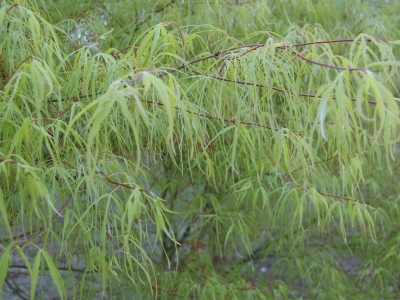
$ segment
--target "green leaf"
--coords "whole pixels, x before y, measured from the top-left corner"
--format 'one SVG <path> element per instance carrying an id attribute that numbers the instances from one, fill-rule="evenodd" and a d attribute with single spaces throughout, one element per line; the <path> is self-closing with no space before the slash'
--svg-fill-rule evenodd
<path id="1" fill-rule="evenodd" d="M 40 249 L 38 254 L 39 256 L 39 252 L 44 257 L 49 268 L 50 274 L 53 280 L 57 287 L 61 299 L 66 299 L 66 294 L 64 286 L 63 280 L 57 268 L 49 254 L 44 250 Z"/>
<path id="2" fill-rule="evenodd" d="M 41 263 L 42 251 L 38 251 L 34 260 L 33 265 L 31 269 L 30 275 L 31 279 L 31 287 L 30 291 L 31 295 L 31 299 L 34 299 L 36 294 L 36 288 L 39 276 L 39 270 Z"/>
<path id="3" fill-rule="evenodd" d="M 13 245 L 11 244 L 1 251 L 0 266 L 0 290 L 2 290 L 3 285 L 8 273 L 8 269 L 11 262 L 11 258 L 10 256 L 13 246 Z"/>
<path id="4" fill-rule="evenodd" d="M 3 193 L 1 187 L 0 190 L 0 211 L 3 218 L 3 226 L 7 229 L 8 235 L 10 240 L 13 241 L 13 236 L 7 211 L 5 201 L 4 203 L 4 198 Z"/>

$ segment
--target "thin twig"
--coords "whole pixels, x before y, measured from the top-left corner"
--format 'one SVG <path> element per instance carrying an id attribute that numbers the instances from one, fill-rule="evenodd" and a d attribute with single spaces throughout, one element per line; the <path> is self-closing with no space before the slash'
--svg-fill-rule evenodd
<path id="1" fill-rule="evenodd" d="M 228 123 L 237 124 L 248 125 L 253 126 L 260 127 L 276 131 L 278 131 L 282 128 L 273 128 L 269 126 L 257 123 L 255 123 L 244 121 L 239 121 L 235 119 L 224 119 L 213 116 L 195 112 L 186 109 L 182 109 L 179 107 L 175 106 L 175 109 L 179 110 L 183 110 L 191 114 L 210 119 L 221 121 Z M 164 106 L 164 104 L 159 102 L 155 102 L 147 100 L 143 101 L 150 104 L 155 104 L 159 106 Z M 304 136 L 298 133 L 294 133 L 295 135 L 303 137 Z"/>
<path id="2" fill-rule="evenodd" d="M 12 278 L 8 275 L 7 276 L 5 280 L 5 281 L 7 285 L 15 295 L 16 295 L 21 299 L 25 300 L 29 300 L 30 299 L 29 295 L 28 295 L 20 288 L 18 284 L 16 284 Z M 10 281 L 11 280 L 13 284 L 16 287 L 13 287 Z"/>
<path id="3" fill-rule="evenodd" d="M 351 39 L 339 39 L 335 40 L 317 41 L 316 41 L 301 43 L 290 45 L 292 47 L 301 47 L 311 45 L 319 45 L 337 43 L 350 43 L 359 40 Z M 257 48 L 265 46 L 265 44 L 244 44 L 246 45 L 241 45 L 235 48 L 237 49 L 248 48 Z M 386 43 L 390 43 L 390 41 L 385 39 L 379 38 L 375 39 Z M 282 49 L 289 48 L 289 44 L 288 46 L 282 46 L 276 48 Z M 368 38 L 369 39 L 365 39 L 366 42 L 370 42 L 373 40 Z M 226 52 L 229 52 L 236 49 L 228 49 L 227 48 Z"/>
<path id="4" fill-rule="evenodd" d="M 354 68 L 346 67 L 348 68 L 333 66 L 335 65 L 330 65 L 325 63 L 321 63 L 317 61 L 313 60 L 307 58 L 297 51 L 291 50 L 286 46 L 281 46 L 283 47 L 277 47 L 279 48 L 290 51 L 293 54 L 301 59 L 310 63 L 313 64 L 328 68 L 338 70 L 351 71 L 349 72 L 358 71 L 366 72 L 368 70 L 365 68 Z"/>
<path id="5" fill-rule="evenodd" d="M 95 273 L 98 271 L 89 271 L 85 269 L 87 268 L 79 268 L 81 269 L 70 267 L 72 268 L 68 268 L 62 267 L 57 266 L 57 270 L 60 271 L 70 271 L 80 273 Z M 25 265 L 11 265 L 7 267 L 10 269 L 30 269 Z M 42 267 L 42 270 L 45 271 L 49 271 L 51 270 L 47 267 Z"/>
<path id="6" fill-rule="evenodd" d="M 19 165 L 19 162 L 15 160 L 10 159 L 0 158 L 0 163 L 8 163 L 6 162 L 11 163 L 17 165 Z"/>
<path id="7" fill-rule="evenodd" d="M 374 207 L 365 203 L 365 202 L 360 200 L 351 198 L 350 197 L 331 195 L 333 194 L 328 194 L 317 190 L 315 189 L 316 192 L 321 195 L 341 200 L 345 200 L 350 201 L 361 204 L 368 208 L 370 208 L 374 210 L 376 210 L 378 209 Z M 310 189 L 302 186 L 294 181 L 289 179 L 287 180 L 293 183 L 308 193 L 310 192 Z"/>
<path id="8" fill-rule="evenodd" d="M 264 88 L 268 86 L 262 84 L 235 80 L 230 79 L 218 76 L 207 74 L 191 69 L 192 72 L 196 74 L 221 81 L 229 82 L 238 84 L 255 86 Z M 271 89 L 276 91 L 279 92 L 286 93 L 294 95 L 297 95 L 301 97 L 320 98 L 322 98 L 322 96 L 316 96 L 315 94 L 299 93 L 295 93 L 276 87 L 271 87 Z M 368 100 L 367 103 L 374 105 L 378 104 L 377 103 L 376 101 Z M 355 98 L 348 98 L 351 102 L 355 102 L 358 100 Z M 396 101 L 396 105 L 400 106 L 400 102 Z M 336 100 L 338 99 L 335 97 L 331 97 L 331 99 Z"/>
<path id="9" fill-rule="evenodd" d="M 18 245 L 20 247 L 24 246 L 26 244 L 31 242 L 44 231 L 47 229 L 46 226 L 43 226 L 38 232 L 30 237 L 30 238 Z M 61 213 L 67 205 L 71 199 L 72 198 L 68 198 L 68 199 L 64 204 L 57 212 L 52 218 L 52 223 L 53 225 L 56 220 L 61 214 Z"/>
<path id="10" fill-rule="evenodd" d="M 25 62 L 29 59 L 33 58 L 35 57 L 31 54 L 22 61 L 13 72 L 7 79 L 1 88 L 1 90 L 4 90 L 6 86 L 11 79 L 16 73 Z"/>
<path id="11" fill-rule="evenodd" d="M 19 5 L 18 3 L 15 3 L 9 7 L 6 12 L 7 13 L 12 9 L 20 6 Z"/>
<path id="12" fill-rule="evenodd" d="M 59 114 L 55 117 L 50 117 L 42 118 L 38 119 L 38 118 L 32 120 L 36 122 L 40 120 L 59 120 L 65 113 L 71 109 L 72 105 L 70 105 L 70 106 L 64 109 L 63 111 L 59 112 Z M 52 103 L 51 101 L 50 103 Z"/>
<path id="13" fill-rule="evenodd" d="M 107 181 L 115 185 L 119 186 L 133 190 L 137 190 L 143 193 L 152 194 L 154 194 L 151 191 L 136 187 L 133 187 L 127 184 L 114 181 L 110 179 L 108 175 L 101 171 L 97 171 L 96 173 L 98 173 L 102 175 Z"/>

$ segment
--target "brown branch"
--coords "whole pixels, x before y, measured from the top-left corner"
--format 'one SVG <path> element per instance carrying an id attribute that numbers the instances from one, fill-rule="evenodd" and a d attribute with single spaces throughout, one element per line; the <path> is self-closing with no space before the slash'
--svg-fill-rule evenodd
<path id="1" fill-rule="evenodd" d="M 319 45 L 337 43 L 347 43 L 357 41 L 354 39 L 339 39 L 335 40 L 317 41 L 315 41 L 302 43 L 290 45 L 293 47 L 301 47 L 311 45 Z M 247 45 L 242 45 L 237 47 L 237 49 L 253 47 L 262 47 L 266 45 L 264 44 L 245 44 Z M 390 41 L 385 39 L 379 38 L 376 39 L 378 40 L 387 43 L 391 42 Z M 371 39 L 365 39 L 366 42 L 370 42 L 373 40 Z M 277 48 L 283 49 L 283 47 L 289 47 L 287 46 L 282 46 Z M 226 51 L 230 51 L 232 50 L 228 50 Z"/>
<path id="2" fill-rule="evenodd" d="M 137 190 L 143 193 L 151 194 L 155 194 L 149 190 L 141 189 L 143 188 L 133 187 L 127 184 L 114 181 L 110 179 L 108 175 L 101 171 L 97 171 L 96 173 L 98 173 L 102 175 L 107 181 L 115 185 L 119 186 L 133 190 Z"/>
<path id="3" fill-rule="evenodd" d="M 232 51 L 232 48 L 227 50 L 218 50 L 214 53 L 201 57 L 192 60 L 181 64 L 175 67 L 162 71 L 157 74 L 157 77 L 160 78 L 170 73 L 180 70 L 198 62 L 212 58 L 218 59 L 223 58 L 223 54 Z M 291 50 L 293 54 L 301 59 L 313 64 L 338 70 L 355 71 L 360 71 L 365 72 L 367 68 L 346 68 L 334 66 L 312 60 L 305 57 L 300 53 L 294 50 Z M 197 71 L 191 70 L 193 73 L 222 81 L 237 83 L 237 84 L 250 85 L 261 87 L 267 87 L 264 85 L 255 83 L 233 80 L 202 73 Z M 356 40 L 352 39 L 344 39 L 342 40 L 317 41 L 291 45 L 293 47 L 297 47 L 315 44 L 322 44 L 346 42 L 352 42 Z M 243 48 L 251 48 L 242 54 L 242 56 L 261 47 L 266 46 L 263 44 L 248 44 L 236 47 L 236 50 Z M 143 77 L 143 73 L 139 73 L 133 80 L 125 81 L 127 84 L 132 85 L 134 84 Z M 272 87 L 273 90 L 280 92 L 288 93 L 293 95 L 296 94 L 277 87 Z M 298 96 L 304 97 L 318 97 L 314 94 L 297 93 Z M 277 49 L 290 50 L 289 46 L 281 46 Z M 368 100 L 367 103 L 374 105 L 376 105 L 377 101 Z M 349 98 L 350 101 L 357 102 L 356 98 Z M 154 72 L 154 67 L 152 67 L 147 71 Z M 389 42 L 388 40 L 378 39 L 384 42 Z M 371 39 L 366 39 L 367 43 L 371 41 Z M 397 105 L 400 106 L 400 102 L 396 101 Z M 332 97 L 333 101 L 337 99 L 336 97 Z M 322 98 L 319 95 L 318 98 Z"/>
<path id="4" fill-rule="evenodd" d="M 14 8 L 19 7 L 19 4 L 17 3 L 15 3 L 9 7 L 6 12 L 7 13 Z"/>
<path id="5" fill-rule="evenodd" d="M 43 226 L 37 233 L 33 235 L 25 241 L 18 245 L 20 247 L 24 246 L 26 244 L 31 242 L 44 231 L 47 229 L 46 226 Z M 54 224 L 54 223 L 58 217 L 59 217 L 61 213 L 67 205 L 70 202 L 71 198 L 68 198 L 68 199 L 64 204 L 57 212 L 52 218 L 52 224 Z"/>
<path id="6" fill-rule="evenodd" d="M 57 266 L 57 270 L 60 271 L 69 271 L 81 273 L 94 273 L 98 272 L 98 271 L 91 270 L 93 271 L 87 270 L 85 269 L 87 268 L 73 268 L 75 267 L 68 268 Z M 9 269 L 30 269 L 25 265 L 17 265 L 11 264 L 13 265 L 8 266 Z M 51 270 L 47 267 L 42 267 L 42 270 L 44 271 L 48 271 Z M 27 276 L 29 274 L 28 272 Z"/>
<path id="7" fill-rule="evenodd" d="M 177 28 L 181 38 L 182 46 L 185 47 L 185 40 L 181 29 L 177 22 L 173 21 L 166 23 L 168 25 L 175 25 Z"/>
<path id="8" fill-rule="evenodd" d="M 264 88 L 267 86 L 266 85 L 255 83 L 242 81 L 234 80 L 218 76 L 202 73 L 198 71 L 191 69 L 192 72 L 196 74 L 221 81 L 229 82 L 238 84 L 255 86 Z M 295 93 L 276 87 L 272 87 L 271 89 L 276 91 L 278 92 L 287 93 L 293 95 L 297 95 L 303 97 L 317 98 L 322 98 L 322 96 L 318 96 L 318 97 L 314 94 L 300 93 Z M 378 104 L 377 103 L 376 101 L 368 100 L 367 103 L 374 105 Z M 355 102 L 358 100 L 355 98 L 348 98 L 351 102 Z M 400 106 L 400 102 L 396 101 L 396 105 Z M 331 99 L 336 100 L 338 99 L 335 97 L 331 97 Z"/>
<path id="9" fill-rule="evenodd" d="M 114 236 L 106 230 L 106 237 L 108 241 L 112 243 L 117 252 L 119 252 L 121 249 L 115 244 L 114 239 L 113 241 Z M 99 225 L 101 226 L 102 221 L 101 221 L 100 217 L 98 217 Z"/>
<path id="10" fill-rule="evenodd" d="M 6 279 L 5 277 L 5 282 L 12 292 L 16 295 L 21 299 L 24 300 L 28 300 L 30 299 L 29 295 L 26 294 L 15 281 L 11 278 L 10 274 L 7 274 Z M 10 279 L 12 281 L 13 285 L 10 283 Z"/>
<path id="11" fill-rule="evenodd" d="M 300 53 L 294 50 L 290 50 L 290 46 L 280 46 L 275 48 L 289 51 L 293 54 L 303 60 L 316 65 L 337 70 L 354 71 L 362 71 L 364 72 L 368 69 L 364 68 L 354 68 L 346 67 L 348 68 L 333 66 L 335 65 L 331 65 L 313 60 L 307 58 Z M 250 44 L 246 45 L 240 46 L 236 49 L 244 48 L 248 48 L 250 47 L 252 48 L 248 50 L 244 52 L 244 53 L 240 55 L 243 56 L 255 50 L 264 46 L 266 46 L 263 44 Z M 302 44 L 297 44 L 297 46 L 304 46 L 308 44 L 306 43 Z M 319 43 L 317 42 L 312 42 L 309 44 L 317 44 Z M 220 51 L 222 52 L 220 53 L 224 52 L 226 51 Z M 291 46 L 294 47 L 294 45 Z M 227 52 L 229 51 L 228 49 Z"/>
<path id="12" fill-rule="evenodd" d="M 282 128 L 273 128 L 269 126 L 257 123 L 255 123 L 244 121 L 238 121 L 234 119 L 224 119 L 213 116 L 195 112 L 186 109 L 182 109 L 176 106 L 175 105 L 175 109 L 179 110 L 183 110 L 191 114 L 193 114 L 202 117 L 219 121 L 222 121 L 227 123 L 238 124 L 255 126 L 264 128 L 276 131 L 280 130 Z M 159 106 L 164 106 L 164 104 L 159 102 L 155 102 L 147 100 L 143 101 L 150 104 L 155 104 Z M 303 137 L 303 135 L 296 133 L 294 133 L 295 135 Z"/>
<path id="13" fill-rule="evenodd" d="M 136 77 L 129 81 L 126 81 L 124 82 L 130 85 L 133 85 L 138 81 L 143 78 L 144 74 L 144 72 L 147 72 L 152 73 L 154 71 L 154 67 L 153 66 L 151 67 L 147 70 L 136 75 Z"/>
<path id="14" fill-rule="evenodd" d="M 290 50 L 290 47 L 300 47 L 304 46 L 313 45 L 336 43 L 345 43 L 357 41 L 354 39 L 337 39 L 339 40 L 317 41 L 309 42 L 297 44 L 281 46 L 277 47 L 277 49 L 292 51 L 290 52 L 301 59 L 313 64 L 329 68 L 338 70 L 353 71 L 361 71 L 365 72 L 367 68 L 347 68 L 339 67 L 331 65 L 325 63 L 321 63 L 307 58 L 300 53 L 294 50 Z M 243 53 L 241 56 L 245 55 L 257 49 L 266 46 L 263 44 L 248 44 L 239 46 L 234 49 L 228 49 L 224 51 L 221 51 L 221 53 L 226 53 L 235 50 L 246 48 L 251 48 Z M 385 39 L 376 39 L 386 43 L 391 42 Z M 373 39 L 366 39 L 367 42 L 371 42 Z"/>
<path id="15" fill-rule="evenodd" d="M 304 43 L 295 44 L 291 45 L 294 47 L 298 47 L 312 45 L 324 44 L 337 43 L 347 43 L 357 41 L 354 39 L 339 39 L 335 40 L 319 41 L 308 42 Z M 391 41 L 381 38 L 377 38 L 377 40 L 387 43 Z M 365 39 L 366 42 L 370 42 L 373 40 L 368 38 L 369 39 Z"/>
<path id="16" fill-rule="evenodd" d="M 356 71 L 360 71 L 364 72 L 368 70 L 365 68 L 354 68 L 346 67 L 348 68 L 333 66 L 335 65 L 330 65 L 325 63 L 321 63 L 317 61 L 312 60 L 307 58 L 300 53 L 296 51 L 292 50 L 290 50 L 292 54 L 293 54 L 301 59 L 310 63 L 313 64 L 328 68 L 337 70 L 352 71 L 350 72 Z M 277 47 L 284 50 L 288 50 L 289 52 L 289 48 L 287 46 L 283 46 L 281 47 Z"/>
<path id="17" fill-rule="evenodd" d="M 11 79 L 16 73 L 25 62 L 29 59 L 33 58 L 35 57 L 31 54 L 22 61 L 13 72 L 7 79 L 3 85 L 0 90 L 4 90 L 6 86 L 9 82 Z"/>
<path id="18" fill-rule="evenodd" d="M 329 194 L 316 190 L 315 191 L 320 195 L 329 197 L 341 200 L 345 200 L 350 201 L 361 204 L 368 208 L 370 208 L 374 210 L 376 210 L 378 209 L 374 207 L 365 203 L 365 202 L 360 200 L 351 198 L 350 197 L 331 195 L 333 194 Z M 289 179 L 288 180 L 288 181 L 293 183 L 298 186 L 302 189 L 308 193 L 310 192 L 310 189 L 302 186 L 294 181 Z"/>
<path id="19" fill-rule="evenodd" d="M 0 163 L 12 163 L 16 165 L 19 165 L 19 162 L 15 160 L 10 159 L 0 158 Z"/>
<path id="20" fill-rule="evenodd" d="M 137 190 L 136 189 L 143 193 L 151 194 L 155 194 L 149 190 L 141 189 L 143 188 L 133 187 L 127 184 L 114 181 L 109 178 L 111 176 L 106 175 L 104 172 L 100 171 L 96 171 L 96 173 L 100 174 L 109 182 L 115 185 L 119 186 L 133 190 Z M 62 163 L 66 165 L 72 169 L 76 169 L 72 165 L 64 161 L 61 161 Z M 81 175 L 85 176 L 85 174 L 81 173 Z"/>
<path id="21" fill-rule="evenodd" d="M 293 47 L 301 47 L 311 45 L 320 45 L 324 44 L 341 43 L 347 43 L 357 41 L 354 39 L 337 39 L 337 40 L 317 41 L 308 42 L 290 45 Z M 246 48 L 253 47 L 262 47 L 266 45 L 264 44 L 245 44 L 247 45 L 242 45 L 237 47 L 236 49 Z M 390 41 L 385 39 L 379 38 L 376 39 L 378 40 L 387 43 L 391 42 Z M 366 42 L 370 42 L 373 40 L 371 39 L 365 39 Z M 282 49 L 287 47 L 289 46 L 282 46 L 280 47 L 276 47 Z M 232 49 L 229 49 L 225 52 L 232 51 Z"/>
<path id="22" fill-rule="evenodd" d="M 338 157 L 338 155 L 334 155 L 336 156 L 333 156 L 329 158 L 313 163 L 309 164 L 308 166 L 312 166 L 314 166 L 318 164 L 324 163 L 328 161 L 329 161 Z M 298 172 L 299 171 L 303 169 L 307 166 L 303 166 L 305 167 L 301 167 L 296 169 L 291 172 L 292 173 Z M 289 176 L 289 174 L 284 175 L 287 176 Z"/>
<path id="23" fill-rule="evenodd" d="M 194 59 L 190 61 L 181 64 L 175 67 L 167 69 L 167 70 L 160 71 L 157 75 L 158 79 L 170 73 L 173 73 L 177 71 L 182 69 L 187 68 L 187 66 L 198 62 L 212 58 L 219 58 L 219 56 L 214 53 L 209 55 Z M 143 77 L 143 72 L 140 72 L 135 78 L 131 80 L 122 81 L 129 85 L 133 85 L 134 84 Z M 155 71 L 153 66 L 146 70 L 146 72 L 151 72 Z"/>
<path id="24" fill-rule="evenodd" d="M 342 196 L 338 196 L 329 194 L 316 190 L 319 194 L 325 196 L 341 200 L 345 200 L 355 202 L 363 205 L 374 210 L 376 210 L 378 209 L 372 206 L 367 204 L 363 201 L 351 198 Z"/>
<path id="25" fill-rule="evenodd" d="M 66 112 L 70 110 L 72 106 L 69 107 L 65 108 L 63 111 L 59 112 L 59 114 L 55 117 L 50 117 L 42 118 L 38 119 L 38 118 L 32 120 L 36 122 L 40 120 L 59 120 Z M 52 102 L 53 101 L 49 102 L 52 103 Z"/>
<path id="26" fill-rule="evenodd" d="M 123 51 L 127 49 L 128 49 L 132 48 L 132 46 L 127 46 L 129 47 L 126 47 L 120 50 L 115 50 L 112 56 L 115 58 L 119 56 L 122 52 Z M 138 47 L 134 47 L 136 49 L 140 48 Z"/>

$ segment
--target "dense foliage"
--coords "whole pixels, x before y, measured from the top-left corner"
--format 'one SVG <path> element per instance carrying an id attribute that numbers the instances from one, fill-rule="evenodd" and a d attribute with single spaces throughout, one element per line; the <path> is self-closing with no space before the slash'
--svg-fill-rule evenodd
<path id="1" fill-rule="evenodd" d="M 399 2 L 395 1 L 282 0 L 278 1 L 164 0 L 156 1 L 0 0 L 0 231 L 1 235 L 0 282 L 4 298 L 13 294 L 22 299 L 84 298 L 127 299 L 380 299 L 398 299 L 400 295 L 400 233 L 398 229 L 400 196 L 399 175 L 399 98 Z"/>

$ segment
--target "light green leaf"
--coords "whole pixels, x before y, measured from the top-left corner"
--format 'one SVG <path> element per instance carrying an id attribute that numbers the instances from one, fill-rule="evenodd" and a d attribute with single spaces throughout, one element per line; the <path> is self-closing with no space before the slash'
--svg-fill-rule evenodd
<path id="1" fill-rule="evenodd" d="M 57 287 L 61 299 L 66 299 L 66 294 L 64 286 L 63 280 L 57 268 L 49 254 L 44 250 L 40 249 L 38 254 L 39 256 L 39 253 L 42 254 L 45 259 L 50 271 L 51 276 L 53 280 Z"/>
<path id="2" fill-rule="evenodd" d="M 0 265 L 0 288 L 1 292 L 2 290 L 3 285 L 8 273 L 8 269 L 11 262 L 11 259 L 10 254 L 14 245 L 10 244 L 4 250 L 3 248 L 1 252 Z"/>
<path id="3" fill-rule="evenodd" d="M 2 190 L 0 187 L 0 211 L 3 218 L 3 226 L 7 229 L 8 235 L 10 240 L 13 241 L 13 236 L 10 224 L 6 207 Z"/>

